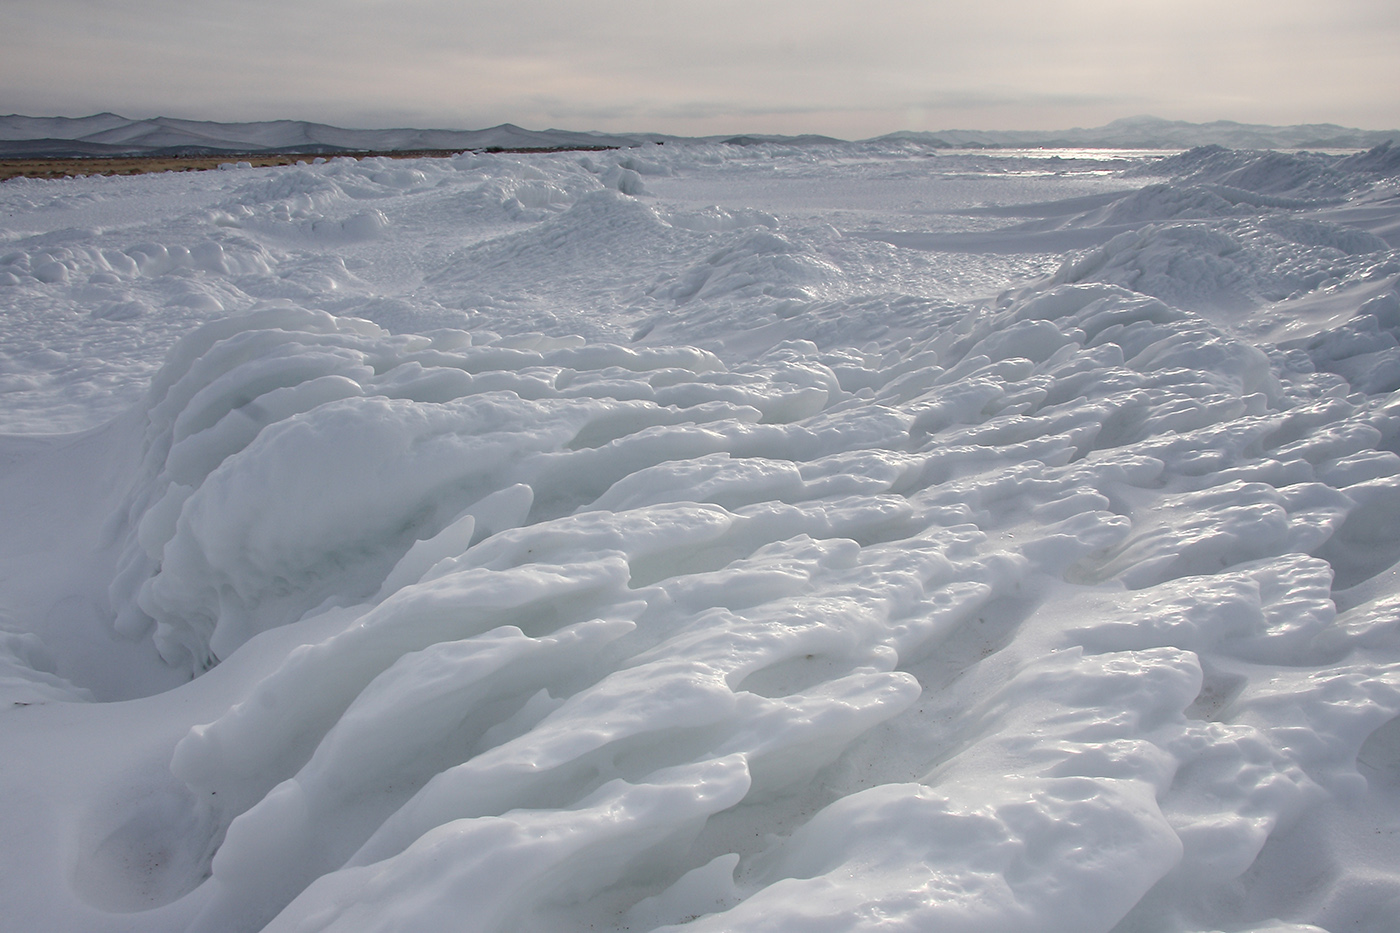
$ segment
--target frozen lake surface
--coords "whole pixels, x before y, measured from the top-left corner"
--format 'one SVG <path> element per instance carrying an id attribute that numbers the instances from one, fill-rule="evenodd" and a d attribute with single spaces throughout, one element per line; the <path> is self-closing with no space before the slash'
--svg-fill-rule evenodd
<path id="1" fill-rule="evenodd" d="M 7 929 L 59 931 L 692 931 L 1391 932 L 1400 894 L 1400 153 L 938 151 L 892 140 L 835 145 L 674 144 L 608 152 L 329 162 L 283 168 L 0 184 L 0 896 Z"/>

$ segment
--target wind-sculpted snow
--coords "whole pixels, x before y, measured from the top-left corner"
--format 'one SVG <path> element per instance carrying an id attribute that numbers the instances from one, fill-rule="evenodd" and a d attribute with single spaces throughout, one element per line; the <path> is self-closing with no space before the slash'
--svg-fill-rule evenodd
<path id="1" fill-rule="evenodd" d="M 1400 889 L 1400 615 L 1400 269 L 1377 210 L 1364 222 L 1158 184 L 1126 192 L 1124 178 L 1037 176 L 1044 196 L 996 214 L 794 209 L 773 172 L 812 173 L 816 150 L 671 146 L 635 153 L 308 166 L 244 173 L 170 228 L 164 271 L 113 271 L 159 317 L 166 276 L 225 293 L 235 313 L 187 314 L 133 409 L 107 425 L 65 439 L 7 437 L 0 687 L 6 700 L 4 899 L 24 929 L 201 931 L 577 930 L 1250 931 L 1389 930 Z M 18 236 L 19 303 L 35 316 L 87 301 L 84 285 L 32 276 L 41 247 Z M 852 146 L 818 168 L 894 182 L 911 176 L 908 149 Z M 979 262 L 942 236 L 1013 243 L 966 275 L 1024 271 L 974 302 L 941 276 Z M 73 240 L 68 275 L 91 282 L 105 249 L 131 256 L 118 231 Z M 1101 244 L 1069 254 L 1020 252 L 1070 230 L 1105 234 Z M 172 248 L 207 227 L 226 257 L 197 263 Z M 753 203 L 696 203 L 685 186 L 723 183 Z M 1383 180 L 1346 203 L 1359 212 L 1389 193 Z M 368 210 L 383 218 L 365 235 L 347 233 Z M 933 227 L 902 247 L 892 228 Z"/>

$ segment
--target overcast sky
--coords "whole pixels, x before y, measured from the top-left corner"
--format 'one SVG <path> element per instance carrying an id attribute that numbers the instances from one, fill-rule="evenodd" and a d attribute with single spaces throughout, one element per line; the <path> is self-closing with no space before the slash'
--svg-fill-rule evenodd
<path id="1" fill-rule="evenodd" d="M 587 0 L 0 0 L 0 113 L 77 116 L 107 110 L 136 118 L 160 115 L 219 120 L 304 119 L 347 126 L 477 128 L 509 121 L 529 127 L 702 134 L 740 132 L 818 133 L 858 139 L 901 129 L 1051 129 L 1098 125 L 1141 113 L 1200 122 L 1218 119 L 1280 124 L 1330 122 L 1370 129 L 1400 128 L 1400 0 Z"/>

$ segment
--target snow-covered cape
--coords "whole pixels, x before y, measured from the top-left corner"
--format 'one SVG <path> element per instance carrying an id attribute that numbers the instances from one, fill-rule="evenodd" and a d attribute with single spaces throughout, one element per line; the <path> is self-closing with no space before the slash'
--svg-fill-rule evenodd
<path id="1" fill-rule="evenodd" d="M 0 848 L 2 925 L 55 931 L 1091 931 L 1391 930 L 1400 888 L 1400 157 L 1387 147 L 1350 156 L 1197 150 L 1165 158 L 1129 153 L 934 153 L 911 141 L 822 146 L 688 144 L 618 152 L 365 162 L 0 185 L 0 419 Z"/>

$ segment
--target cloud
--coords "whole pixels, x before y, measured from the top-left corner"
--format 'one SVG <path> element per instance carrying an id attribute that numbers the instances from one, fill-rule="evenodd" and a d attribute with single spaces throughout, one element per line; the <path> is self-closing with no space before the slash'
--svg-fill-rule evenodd
<path id="1" fill-rule="evenodd" d="M 1129 112 L 1149 111 L 1176 118 L 1301 122 L 1327 119 L 1380 127 L 1400 125 L 1400 104 L 1392 90 L 1400 81 L 1400 24 L 1392 0 L 1239 0 L 1223 5 L 1214 0 L 1061 0 L 1051 3 L 1022 0 L 831 0 L 822 4 L 743 0 L 466 0 L 232 0 L 208 5 L 176 0 L 6 0 L 0 8 L 0 78 L 14 109 L 75 114 L 110 108 L 141 117 L 159 113 L 217 119 L 302 118 L 369 126 L 387 120 L 446 126 L 535 121 L 602 129 L 648 129 L 692 133 L 777 129 L 857 136 L 897 129 L 910 113 L 971 127 L 1049 128 L 1100 123 Z"/>

